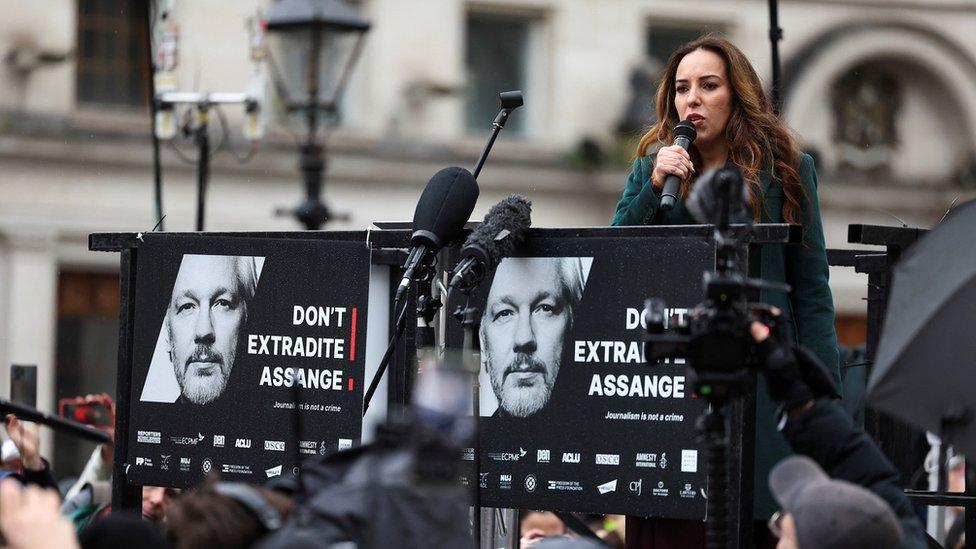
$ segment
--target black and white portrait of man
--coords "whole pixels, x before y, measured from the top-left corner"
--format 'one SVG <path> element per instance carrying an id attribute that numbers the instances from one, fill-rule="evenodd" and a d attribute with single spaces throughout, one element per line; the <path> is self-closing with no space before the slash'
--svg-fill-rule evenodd
<path id="1" fill-rule="evenodd" d="M 183 257 L 168 304 L 156 351 L 141 399 L 145 401 L 177 402 L 204 405 L 212 403 L 222 395 L 228 384 L 241 346 L 243 332 L 248 316 L 248 307 L 255 293 L 263 258 L 242 256 L 198 255 L 188 254 Z M 172 377 L 160 371 L 163 351 L 169 364 Z M 175 377 L 176 387 L 170 382 Z"/>
<path id="2" fill-rule="evenodd" d="M 592 258 L 561 257 L 557 258 L 506 258 L 498 265 L 489 293 L 481 322 L 480 333 L 484 369 L 498 405 L 494 411 L 482 407 L 482 415 L 525 418 L 540 413 L 548 404 L 561 367 L 569 351 L 575 314 L 580 302 Z"/>

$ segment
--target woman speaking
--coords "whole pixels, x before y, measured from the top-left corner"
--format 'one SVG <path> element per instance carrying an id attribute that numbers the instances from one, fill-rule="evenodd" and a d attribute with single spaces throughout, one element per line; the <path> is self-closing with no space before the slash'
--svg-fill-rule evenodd
<path id="1" fill-rule="evenodd" d="M 669 212 L 660 208 L 660 193 L 669 174 L 682 178 L 682 195 L 687 195 L 697 175 L 730 163 L 740 168 L 750 192 L 752 216 L 756 222 L 801 224 L 803 243 L 795 245 L 764 245 L 761 251 L 761 277 L 767 280 L 790 283 L 793 291 L 788 295 L 764 291 L 760 299 L 785 311 L 790 321 L 786 328 L 796 341 L 815 353 L 839 382 L 837 345 L 823 231 L 817 196 L 817 178 L 812 158 L 800 152 L 796 140 L 776 115 L 754 68 L 740 50 L 725 39 L 706 36 L 682 46 L 670 58 L 656 95 L 657 120 L 640 139 L 632 172 L 611 224 L 616 225 L 666 224 L 671 225 L 696 223 L 680 200 Z M 775 427 L 774 406 L 763 386 L 757 390 L 757 424 L 755 520 L 764 520 L 777 510 L 766 485 L 770 467 L 789 453 L 787 444 Z M 673 145 L 675 125 L 686 119 L 696 127 L 697 135 L 689 151 Z"/>

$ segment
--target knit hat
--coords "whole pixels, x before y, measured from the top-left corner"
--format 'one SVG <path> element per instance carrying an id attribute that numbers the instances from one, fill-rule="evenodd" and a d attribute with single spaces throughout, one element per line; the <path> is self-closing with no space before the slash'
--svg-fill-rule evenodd
<path id="1" fill-rule="evenodd" d="M 887 503 L 874 493 L 862 487 L 845 481 L 830 479 L 814 461 L 804 456 L 792 456 L 778 463 L 770 473 L 770 489 L 782 509 L 792 515 L 796 529 L 799 547 L 803 549 L 848 549 L 894 547 L 901 543 L 902 533 L 897 518 Z"/>

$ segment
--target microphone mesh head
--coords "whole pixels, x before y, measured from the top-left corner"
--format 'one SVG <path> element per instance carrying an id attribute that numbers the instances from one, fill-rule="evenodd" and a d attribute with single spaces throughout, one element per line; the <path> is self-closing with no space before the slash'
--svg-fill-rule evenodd
<path id="1" fill-rule="evenodd" d="M 675 127 L 674 132 L 675 138 L 682 137 L 686 138 L 693 143 L 697 135 L 697 131 L 693 124 L 687 120 L 685 120 L 678 123 Z"/>
<path id="2" fill-rule="evenodd" d="M 439 171 L 431 178 L 417 203 L 412 226 L 414 233 L 411 240 L 411 246 L 426 245 L 430 251 L 435 251 L 458 236 L 472 213 L 478 198 L 479 190 L 476 180 L 468 170 L 460 167 L 449 167 Z"/>

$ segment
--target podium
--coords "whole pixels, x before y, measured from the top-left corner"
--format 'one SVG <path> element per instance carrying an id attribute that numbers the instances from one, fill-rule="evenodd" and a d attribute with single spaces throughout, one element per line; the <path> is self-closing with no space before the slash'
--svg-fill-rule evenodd
<path id="1" fill-rule="evenodd" d="M 642 364 L 643 329 L 639 319 L 645 298 L 661 296 L 678 316 L 702 300 L 701 273 L 714 267 L 713 229 L 708 225 L 603 228 L 531 229 L 522 248 L 502 264 L 528 276 L 484 281 L 470 300 L 484 311 L 482 333 L 481 418 L 480 454 L 462 452 L 472 469 L 461 481 L 478 490 L 480 503 L 486 507 L 529 508 L 571 512 L 619 513 L 634 517 L 703 519 L 705 510 L 704 453 L 695 439 L 694 420 L 704 408 L 685 384 L 683 363 L 674 360 L 653 366 Z M 324 263 L 354 256 L 352 249 L 368 251 L 371 326 L 385 326 L 365 339 L 382 348 L 393 329 L 389 303 L 400 276 L 410 233 L 404 226 L 383 223 L 380 230 L 323 232 L 169 233 L 164 234 L 98 233 L 90 236 L 89 249 L 120 253 L 120 328 L 117 379 L 117 408 L 113 508 L 133 509 L 140 505 L 141 481 L 134 459 L 147 443 L 139 441 L 130 411 L 157 404 L 144 402 L 146 370 L 151 348 L 162 346 L 164 310 L 148 321 L 156 330 L 149 333 L 136 321 L 150 313 L 136 305 L 154 293 L 161 304 L 169 302 L 170 284 L 147 274 L 147 264 L 171 243 L 186 247 L 167 251 L 170 255 L 206 254 L 211 241 L 220 243 L 209 254 L 267 258 L 256 295 L 277 295 L 289 286 L 288 269 L 267 270 L 309 250 L 321 249 L 323 260 L 303 259 L 302 268 L 311 273 Z M 751 544 L 755 402 L 751 396 L 739 402 L 730 415 L 730 520 L 744 546 Z M 563 317 L 560 352 L 542 356 L 543 336 L 518 353 L 537 356 L 533 366 L 494 359 L 505 354 L 505 318 L 517 318 L 517 311 L 485 310 L 486 299 L 493 296 L 510 305 L 518 300 L 502 291 L 509 287 L 535 293 L 524 306 L 547 318 Z M 200 461 L 209 460 L 212 471 L 225 472 L 229 454 L 261 464 L 252 471 L 254 480 L 266 480 L 297 463 L 284 459 L 275 473 L 276 444 L 229 449 L 230 439 L 255 438 L 228 434 L 221 448 L 201 429 L 192 462 L 185 486 L 202 477 Z M 411 317 L 417 295 L 409 292 L 406 328 L 388 372 L 387 391 L 378 393 L 389 407 L 409 402 L 415 373 L 416 327 Z M 733 227 L 743 245 L 740 262 L 751 276 L 760 276 L 759 246 L 800 243 L 800 227 L 775 224 Z M 360 351 L 355 360 L 367 364 L 345 369 L 342 392 L 360 395 L 373 367 Z M 537 380 L 549 383 L 543 403 L 519 408 L 520 393 L 507 393 L 509 377 L 532 401 Z M 364 290 L 350 290 L 344 302 L 341 293 L 321 307 L 358 305 L 365 312 Z M 301 457 L 305 439 L 282 432 L 279 437 L 287 456 Z M 462 334 L 458 324 L 448 317 L 440 344 L 459 348 Z M 438 268 L 451 269 L 461 243 L 454 242 L 439 253 Z M 628 542 L 641 539 L 642 521 L 628 522 Z M 279 286 L 264 287 L 266 276 L 281 276 Z M 329 276 L 341 277 L 353 267 L 335 267 Z M 341 435 L 338 449 L 324 443 L 315 452 L 342 449 Z M 162 435 L 160 446 L 169 448 L 169 437 Z M 343 332 L 345 350 L 350 347 L 349 333 Z M 355 406 L 342 405 L 346 419 Z M 167 281 L 178 276 L 174 266 Z"/>

